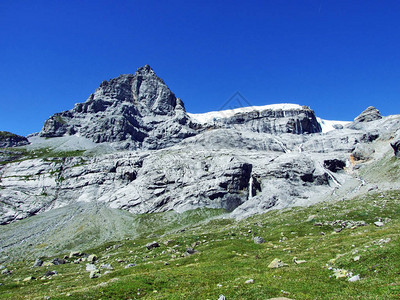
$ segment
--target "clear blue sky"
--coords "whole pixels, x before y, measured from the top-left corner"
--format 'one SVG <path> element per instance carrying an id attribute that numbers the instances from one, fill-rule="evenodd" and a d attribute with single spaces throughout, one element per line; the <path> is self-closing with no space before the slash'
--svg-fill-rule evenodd
<path id="1" fill-rule="evenodd" d="M 237 90 L 253 105 L 288 102 L 311 106 L 321 118 L 330 119 L 351 120 L 369 105 L 374 105 L 385 115 L 400 113 L 400 1 L 341 0 L 207 1 L 145 1 L 115 0 L 111 1 L 1 0 L 0 6 L 0 129 L 24 135 L 39 131 L 47 118 L 54 113 L 73 108 L 74 103 L 85 101 L 104 79 L 109 79 L 125 73 L 134 73 L 138 67 L 149 64 L 179 98 L 184 101 L 188 112 L 203 112 L 219 109 Z"/>

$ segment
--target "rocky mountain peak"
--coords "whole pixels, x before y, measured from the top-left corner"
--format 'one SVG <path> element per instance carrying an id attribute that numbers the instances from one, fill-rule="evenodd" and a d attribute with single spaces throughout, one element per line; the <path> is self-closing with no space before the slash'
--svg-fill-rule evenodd
<path id="1" fill-rule="evenodd" d="M 354 122 L 370 122 L 379 119 L 383 118 L 382 117 L 379 110 L 372 106 L 369 106 L 368 108 L 364 110 L 361 114 L 354 119 Z"/>
<path id="2" fill-rule="evenodd" d="M 55 114 L 46 121 L 40 133 L 44 137 L 58 137 L 66 135 L 77 135 L 88 138 L 96 142 L 126 142 L 123 147 L 134 148 L 162 148 L 172 143 L 194 134 L 190 126 L 189 118 L 186 114 L 183 102 L 174 95 L 162 79 L 158 77 L 149 65 L 145 65 L 137 70 L 135 74 L 125 74 L 101 83 L 94 93 L 90 95 L 86 102 L 77 104 L 71 110 Z"/>

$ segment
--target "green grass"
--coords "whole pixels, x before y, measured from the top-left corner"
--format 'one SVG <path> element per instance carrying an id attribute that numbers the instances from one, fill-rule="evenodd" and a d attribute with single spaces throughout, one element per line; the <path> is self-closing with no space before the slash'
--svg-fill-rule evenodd
<path id="1" fill-rule="evenodd" d="M 61 151 L 55 151 L 50 148 L 44 148 L 29 150 L 25 148 L 21 147 L 15 148 L 5 148 L 1 155 L 4 157 L 9 157 L 10 159 L 0 162 L 3 165 L 11 163 L 19 162 L 31 159 L 44 159 L 42 160 L 58 163 L 62 163 L 64 158 L 82 156 L 86 150 Z"/>
<path id="2" fill-rule="evenodd" d="M 47 267 L 31 268 L 33 260 L 21 260 L 5 266 L 14 271 L 12 275 L 0 275 L 0 298 L 17 299 L 33 298 L 42 299 L 45 295 L 55 299 L 215 299 L 222 293 L 229 299 L 267 299 L 271 297 L 285 297 L 296 299 L 400 299 L 400 191 L 389 191 L 383 193 L 367 194 L 351 200 L 319 204 L 305 208 L 295 208 L 279 211 L 273 211 L 238 222 L 230 219 L 213 219 L 207 222 L 203 221 L 204 212 L 194 211 L 183 214 L 180 219 L 171 217 L 168 213 L 138 216 L 139 227 L 143 228 L 137 239 L 111 242 L 84 252 L 97 254 L 99 258 L 97 265 L 109 262 L 116 269 L 95 279 L 89 279 L 89 272 L 85 272 L 85 263 Z M 367 225 L 334 233 L 334 225 L 313 226 L 316 224 L 335 220 L 365 221 Z M 345 279 L 336 279 L 329 267 L 346 269 L 363 278 L 356 282 L 349 282 Z M 30 276 L 41 278 L 47 269 L 56 271 L 60 274 L 48 279 L 23 282 L 23 278 Z M 276 257 L 287 263 L 287 267 L 269 270 L 268 265 Z M 155 240 L 162 246 L 148 251 L 145 244 Z M 253 235 L 261 236 L 267 241 L 263 244 L 253 244 Z M 197 253 L 187 256 L 183 255 L 188 247 L 194 246 Z M 373 223 L 380 218 L 387 221 L 384 227 L 376 227 Z M 306 263 L 297 265 L 292 262 L 294 257 L 306 260 Z M 135 267 L 124 269 L 128 263 L 137 263 Z M 206 213 L 211 217 L 220 213 L 211 211 Z M 254 279 L 254 284 L 245 284 L 247 279 Z M 354 261 L 354 256 L 360 256 L 360 260 Z"/>

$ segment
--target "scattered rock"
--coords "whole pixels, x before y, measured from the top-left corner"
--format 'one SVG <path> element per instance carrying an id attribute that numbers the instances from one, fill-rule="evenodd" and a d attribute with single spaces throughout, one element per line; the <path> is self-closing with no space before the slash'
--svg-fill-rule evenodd
<path id="1" fill-rule="evenodd" d="M 250 279 L 246 281 L 245 280 L 245 284 L 253 284 L 254 283 L 254 279 Z"/>
<path id="2" fill-rule="evenodd" d="M 33 267 L 39 267 L 43 265 L 43 261 L 39 259 L 36 259 L 33 265 Z"/>
<path id="3" fill-rule="evenodd" d="M 90 271 L 89 272 L 97 270 L 97 267 L 93 264 L 86 264 L 86 271 Z"/>
<path id="4" fill-rule="evenodd" d="M 65 264 L 66 262 L 66 260 L 58 258 L 54 258 L 56 259 L 53 259 L 52 264 L 54 265 L 58 265 Z"/>
<path id="5" fill-rule="evenodd" d="M 361 257 L 359 256 L 355 256 L 353 259 L 353 261 L 359 261 Z"/>
<path id="6" fill-rule="evenodd" d="M 90 272 L 89 278 L 92 279 L 100 277 L 100 271 L 98 270 L 94 270 Z"/>
<path id="7" fill-rule="evenodd" d="M 309 222 L 314 220 L 317 216 L 315 215 L 311 215 L 307 218 L 306 222 Z M 319 226 L 317 225 L 313 224 L 315 225 L 313 226 Z"/>
<path id="8" fill-rule="evenodd" d="M 129 264 L 124 267 L 125 269 L 129 268 L 134 267 L 137 265 L 133 263 L 131 263 Z"/>
<path id="9" fill-rule="evenodd" d="M 0 272 L 2 273 L 0 274 L 6 275 L 10 275 L 13 273 L 11 271 L 6 268 Z"/>
<path id="10" fill-rule="evenodd" d="M 265 241 L 262 237 L 256 236 L 255 238 L 254 236 L 254 240 L 253 238 L 255 244 L 260 244 L 265 243 Z"/>
<path id="11" fill-rule="evenodd" d="M 187 248 L 186 253 L 190 255 L 193 254 L 197 252 L 195 249 L 191 248 Z"/>
<path id="12" fill-rule="evenodd" d="M 55 271 L 47 271 L 44 275 L 45 277 L 49 277 L 55 275 L 57 275 L 57 272 Z"/>
<path id="13" fill-rule="evenodd" d="M 226 300 L 226 297 L 224 295 L 220 295 L 218 299 L 219 300 Z"/>
<path id="14" fill-rule="evenodd" d="M 377 241 L 374 241 L 374 244 L 378 245 L 382 245 L 390 242 L 391 240 L 391 238 L 387 238 L 385 239 L 381 239 Z"/>
<path id="15" fill-rule="evenodd" d="M 90 254 L 87 258 L 87 261 L 90 262 L 95 262 L 97 260 L 97 256 L 93 254 L 91 256 Z"/>
<path id="16" fill-rule="evenodd" d="M 276 268 L 285 267 L 289 265 L 287 264 L 282 262 L 280 259 L 276 258 L 268 265 L 268 268 Z"/>
<path id="17" fill-rule="evenodd" d="M 352 275 L 348 270 L 342 269 L 333 269 L 334 273 L 334 275 L 336 278 L 336 279 L 348 277 Z"/>
<path id="18" fill-rule="evenodd" d="M 294 256 L 293 261 L 295 264 L 300 264 L 308 262 L 305 260 L 298 260 L 296 256 L 295 258 Z"/>
<path id="19" fill-rule="evenodd" d="M 147 244 L 146 243 L 146 247 L 149 251 L 150 250 L 154 248 L 160 247 L 159 243 L 155 241 L 152 242 Z"/>
<path id="20" fill-rule="evenodd" d="M 28 276 L 30 277 L 26 277 L 26 278 L 22 280 L 25 281 L 29 281 L 37 279 L 36 278 L 32 276 Z"/>
<path id="21" fill-rule="evenodd" d="M 82 253 L 78 251 L 74 251 L 70 252 L 69 258 L 70 256 L 70 258 L 77 257 L 83 256 L 82 255 Z"/>
<path id="22" fill-rule="evenodd" d="M 383 227 L 385 224 L 384 223 L 380 221 L 376 221 L 375 223 L 374 221 L 374 225 L 378 227 Z"/>
<path id="23" fill-rule="evenodd" d="M 353 276 L 348 279 L 349 282 L 353 282 L 361 280 L 360 279 L 359 273 L 358 275 Z"/>
<path id="24" fill-rule="evenodd" d="M 111 264 L 103 264 L 99 267 L 101 268 L 109 270 L 114 270 L 114 269 Z"/>

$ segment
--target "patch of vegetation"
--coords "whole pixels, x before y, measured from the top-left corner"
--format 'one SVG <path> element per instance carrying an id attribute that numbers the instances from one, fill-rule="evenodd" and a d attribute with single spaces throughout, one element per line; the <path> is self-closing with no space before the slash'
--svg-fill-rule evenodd
<path id="1" fill-rule="evenodd" d="M 286 297 L 294 299 L 398 299 L 400 295 L 400 242 L 400 191 L 387 191 L 361 196 L 351 200 L 317 204 L 313 206 L 272 211 L 240 221 L 222 218 L 203 221 L 202 214 L 218 215 L 218 212 L 192 211 L 182 215 L 180 219 L 173 218 L 173 212 L 136 216 L 140 233 L 138 239 L 109 242 L 92 249 L 82 249 L 85 253 L 97 255 L 99 259 L 95 266 L 108 263 L 115 269 L 107 274 L 102 268 L 100 278 L 90 279 L 84 261 L 79 264 L 69 263 L 58 266 L 31 268 L 34 258 L 4 265 L 13 273 L 9 275 L 1 275 L 0 298 L 22 299 L 28 294 L 31 298 L 72 299 L 217 299 L 221 293 L 229 299 L 267 299 L 273 297 Z M 349 277 L 336 279 L 334 269 L 341 269 L 359 275 L 360 281 L 348 282 Z M 336 221 L 365 221 L 365 226 L 344 227 L 337 231 Z M 272 269 L 267 267 L 275 257 L 281 260 L 288 266 Z M 55 269 L 59 275 L 41 279 L 46 271 Z M 161 246 L 148 250 L 146 244 L 155 240 Z M 255 245 L 253 236 L 261 236 L 267 242 Z M 185 253 L 189 247 L 197 251 L 193 254 Z M 21 281 L 30 275 L 39 279 Z M 385 224 L 379 228 L 375 223 L 381 221 Z M 297 260 L 305 260 L 304 264 L 295 264 Z M 125 268 L 130 262 L 137 266 Z"/>
<path id="2" fill-rule="evenodd" d="M 400 159 L 395 157 L 392 151 L 390 151 L 380 160 L 375 161 L 369 164 L 367 164 L 360 169 L 360 174 L 364 177 L 371 182 L 379 182 L 383 181 L 392 182 L 398 181 L 400 170 Z"/>
<path id="3" fill-rule="evenodd" d="M 63 117 L 59 115 L 55 115 L 54 117 L 53 115 L 53 119 L 57 122 L 61 124 L 66 124 L 66 121 L 62 118 Z"/>
<path id="4" fill-rule="evenodd" d="M 55 151 L 49 148 L 43 148 L 31 150 L 24 148 L 7 148 L 5 152 L 4 150 L 1 154 L 3 158 L 8 158 L 0 162 L 0 164 L 5 165 L 5 164 L 19 162 L 31 159 L 42 159 L 45 161 L 57 163 L 62 163 L 64 158 L 71 157 L 78 157 L 84 154 L 85 150 L 61 151 Z"/>

